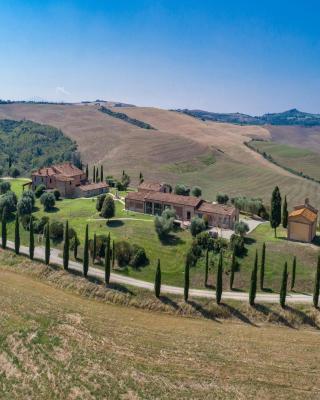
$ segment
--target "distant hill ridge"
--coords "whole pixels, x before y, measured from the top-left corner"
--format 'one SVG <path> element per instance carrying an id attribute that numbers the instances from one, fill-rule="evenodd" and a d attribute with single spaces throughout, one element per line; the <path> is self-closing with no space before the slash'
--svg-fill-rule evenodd
<path id="1" fill-rule="evenodd" d="M 313 114 L 300 111 L 296 109 L 292 109 L 281 113 L 270 113 L 259 116 L 252 116 L 240 113 L 217 113 L 201 110 L 177 109 L 179 110 L 173 110 L 179 112 L 204 120 L 229 123 L 247 125 L 263 125 L 267 124 L 272 125 L 288 125 L 311 126 L 320 126 L 320 114 Z"/>

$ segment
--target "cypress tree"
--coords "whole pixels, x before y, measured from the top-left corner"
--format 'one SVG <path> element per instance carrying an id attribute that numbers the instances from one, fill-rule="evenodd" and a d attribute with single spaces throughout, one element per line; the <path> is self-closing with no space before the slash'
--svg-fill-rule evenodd
<path id="1" fill-rule="evenodd" d="M 272 194 L 271 203 L 270 224 L 271 226 L 274 230 L 275 237 L 277 237 L 276 232 L 277 227 L 280 225 L 281 221 L 281 197 L 280 192 L 278 186 L 276 186 Z"/>
<path id="2" fill-rule="evenodd" d="M 288 217 L 287 200 L 285 195 L 283 206 L 282 215 L 282 224 L 283 228 L 287 228 L 288 222 Z"/>
<path id="3" fill-rule="evenodd" d="M 69 262 L 69 250 L 70 246 L 69 235 L 69 224 L 67 220 L 66 222 L 64 236 L 63 256 L 63 266 L 65 270 L 68 270 Z"/>
<path id="4" fill-rule="evenodd" d="M 296 256 L 294 256 L 292 265 L 292 269 L 291 284 L 291 290 L 293 290 L 295 285 L 296 271 Z"/>
<path id="5" fill-rule="evenodd" d="M 97 167 L 93 166 L 93 181 L 95 184 L 96 175 L 96 171 L 95 173 L 96 168 Z"/>
<path id="6" fill-rule="evenodd" d="M 251 278 L 249 296 L 249 304 L 254 307 L 256 294 L 257 288 L 257 280 L 258 262 L 258 254 L 256 250 L 254 265 L 251 275 Z"/>
<path id="7" fill-rule="evenodd" d="M 104 176 L 103 165 L 101 165 L 100 168 L 100 181 L 103 182 Z"/>
<path id="8" fill-rule="evenodd" d="M 96 177 L 95 182 L 99 182 L 99 171 L 97 166 L 96 171 Z"/>
<path id="9" fill-rule="evenodd" d="M 112 269 L 114 269 L 115 265 L 115 242 L 113 239 L 112 246 Z"/>
<path id="10" fill-rule="evenodd" d="M 73 249 L 75 261 L 76 259 L 77 261 L 78 253 L 79 240 L 76 233 L 75 231 L 75 233 L 74 247 Z"/>
<path id="11" fill-rule="evenodd" d="M 15 253 L 18 255 L 20 252 L 20 228 L 19 217 L 18 213 L 16 213 L 15 226 Z"/>
<path id="12" fill-rule="evenodd" d="M 93 245 L 92 258 L 93 264 L 94 264 L 96 257 L 97 248 L 97 244 L 96 233 L 94 234 Z"/>
<path id="13" fill-rule="evenodd" d="M 111 249 L 110 237 L 110 233 L 109 233 L 107 241 L 107 245 L 105 251 L 105 284 L 108 285 L 110 281 L 110 267 L 111 261 L 110 257 Z"/>
<path id="14" fill-rule="evenodd" d="M 86 169 L 85 172 L 87 181 L 89 177 L 89 168 L 87 163 L 86 165 Z"/>
<path id="15" fill-rule="evenodd" d="M 265 267 L 265 263 L 266 251 L 266 247 L 265 243 L 263 243 L 262 250 L 261 262 L 260 277 L 260 289 L 262 290 L 264 289 L 264 285 Z"/>
<path id="16" fill-rule="evenodd" d="M 155 295 L 158 299 L 160 297 L 161 285 L 161 274 L 160 261 L 158 258 L 158 262 L 155 277 L 155 283 L 154 285 Z"/>
<path id="17" fill-rule="evenodd" d="M 89 231 L 88 224 L 86 225 L 85 238 L 84 246 L 83 261 L 83 274 L 86 278 L 87 277 L 89 265 Z"/>
<path id="18" fill-rule="evenodd" d="M 204 281 L 205 287 L 207 287 L 208 281 L 209 265 L 209 251 L 207 248 L 206 253 L 205 270 L 205 283 Z"/>
<path id="19" fill-rule="evenodd" d="M 318 256 L 317 268 L 315 278 L 314 290 L 313 297 L 313 303 L 315 308 L 318 308 L 319 300 L 320 279 L 320 256 Z"/>
<path id="20" fill-rule="evenodd" d="M 188 300 L 189 293 L 190 277 L 189 271 L 190 273 L 189 263 L 187 259 L 186 262 L 185 267 L 185 271 L 184 292 L 184 299 L 186 303 Z"/>
<path id="21" fill-rule="evenodd" d="M 34 257 L 34 247 L 35 249 L 34 240 L 34 232 L 33 219 L 32 214 L 30 219 L 29 236 L 29 256 L 32 261 Z"/>
<path id="22" fill-rule="evenodd" d="M 7 245 L 7 216 L 6 207 L 5 208 L 4 206 L 1 220 L 1 224 L 2 230 L 1 229 L 2 238 L 2 248 L 5 249 L 6 249 Z"/>
<path id="23" fill-rule="evenodd" d="M 49 222 L 48 222 L 45 229 L 45 264 L 48 265 L 49 265 L 50 261 L 50 251 L 51 253 L 50 244 L 50 227 Z"/>
<path id="24" fill-rule="evenodd" d="M 221 303 L 221 300 L 223 288 L 223 276 L 222 278 L 223 270 L 223 260 L 222 251 L 220 251 L 218 267 L 217 271 L 216 284 L 216 301 L 218 305 Z"/>
<path id="25" fill-rule="evenodd" d="M 287 262 L 285 262 L 285 263 L 282 276 L 282 281 L 280 291 L 280 304 L 283 309 L 285 307 L 287 291 L 287 281 L 288 277 L 287 268 Z"/>
<path id="26" fill-rule="evenodd" d="M 236 267 L 236 260 L 235 253 L 235 249 L 233 249 L 231 264 L 230 271 L 230 290 L 233 290 L 234 279 Z"/>

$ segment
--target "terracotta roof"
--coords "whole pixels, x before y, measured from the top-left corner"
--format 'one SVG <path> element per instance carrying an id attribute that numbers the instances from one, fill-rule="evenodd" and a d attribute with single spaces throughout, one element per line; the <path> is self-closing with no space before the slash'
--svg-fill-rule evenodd
<path id="1" fill-rule="evenodd" d="M 84 185 L 79 186 L 79 189 L 84 192 L 98 189 L 107 188 L 108 188 L 108 185 L 104 182 L 99 182 L 97 183 L 91 183 Z"/>
<path id="2" fill-rule="evenodd" d="M 141 189 L 139 190 L 156 191 L 160 191 L 162 186 L 162 184 L 158 182 L 143 182 L 138 186 L 138 190 Z"/>
<path id="3" fill-rule="evenodd" d="M 53 165 L 51 168 L 57 173 L 62 174 L 66 176 L 71 177 L 81 175 L 85 174 L 84 173 L 84 172 L 72 164 L 70 163 L 63 163 L 61 164 Z"/>
<path id="4" fill-rule="evenodd" d="M 70 177 L 68 177 L 64 175 L 55 175 L 55 177 L 56 181 L 67 182 L 74 181 L 74 179 Z"/>
<path id="5" fill-rule="evenodd" d="M 224 205 L 220 204 L 216 204 L 210 203 L 206 201 L 203 201 L 197 209 L 197 211 L 203 212 L 210 213 L 225 215 L 232 215 L 236 209 L 232 206 Z"/>
<path id="6" fill-rule="evenodd" d="M 126 199 L 134 200 L 138 201 L 142 201 L 143 202 L 145 198 L 146 194 L 145 192 L 128 192 L 127 197 L 126 195 Z"/>
<path id="7" fill-rule="evenodd" d="M 305 207 L 303 208 L 301 208 L 293 210 L 289 215 L 289 219 L 291 217 L 296 217 L 301 216 L 303 217 L 310 222 L 313 222 L 317 220 L 317 213 L 316 213 Z"/>
<path id="8" fill-rule="evenodd" d="M 51 176 L 56 175 L 56 172 L 50 167 L 46 167 L 48 168 L 41 168 L 31 174 L 34 176 Z"/>

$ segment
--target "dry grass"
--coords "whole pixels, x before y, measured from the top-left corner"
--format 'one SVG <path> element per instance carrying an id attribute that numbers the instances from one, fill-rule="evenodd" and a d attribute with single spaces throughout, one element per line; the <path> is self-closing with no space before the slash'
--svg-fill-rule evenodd
<path id="1" fill-rule="evenodd" d="M 63 290 L 56 288 L 64 273 L 55 279 L 54 285 L 48 285 L 25 274 L 13 273 L 13 266 L 17 267 L 17 258 L 9 257 L 9 266 L 4 268 L 2 252 L 0 290 L 1 312 L 0 325 L 0 377 L 1 397 L 8 399 L 35 398 L 56 399 L 199 399 L 203 398 L 212 399 L 314 399 L 320 396 L 318 368 L 320 357 L 318 350 L 318 334 L 313 330 L 302 329 L 298 330 L 273 326 L 242 324 L 212 320 L 183 318 L 112 305 L 75 295 L 71 289 Z M 30 269 L 30 263 L 26 262 L 19 269 Z M 88 288 L 87 296 L 92 297 L 89 283 L 84 283 Z M 36 269 L 41 264 L 32 264 Z"/>

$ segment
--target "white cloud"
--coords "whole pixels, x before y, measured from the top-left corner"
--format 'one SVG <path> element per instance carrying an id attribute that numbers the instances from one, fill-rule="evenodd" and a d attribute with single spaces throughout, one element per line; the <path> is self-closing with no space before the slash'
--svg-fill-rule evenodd
<path id="1" fill-rule="evenodd" d="M 61 94 L 64 95 L 69 96 L 71 93 L 67 91 L 64 87 L 65 86 L 57 86 L 55 89 L 55 90 L 57 94 Z"/>

